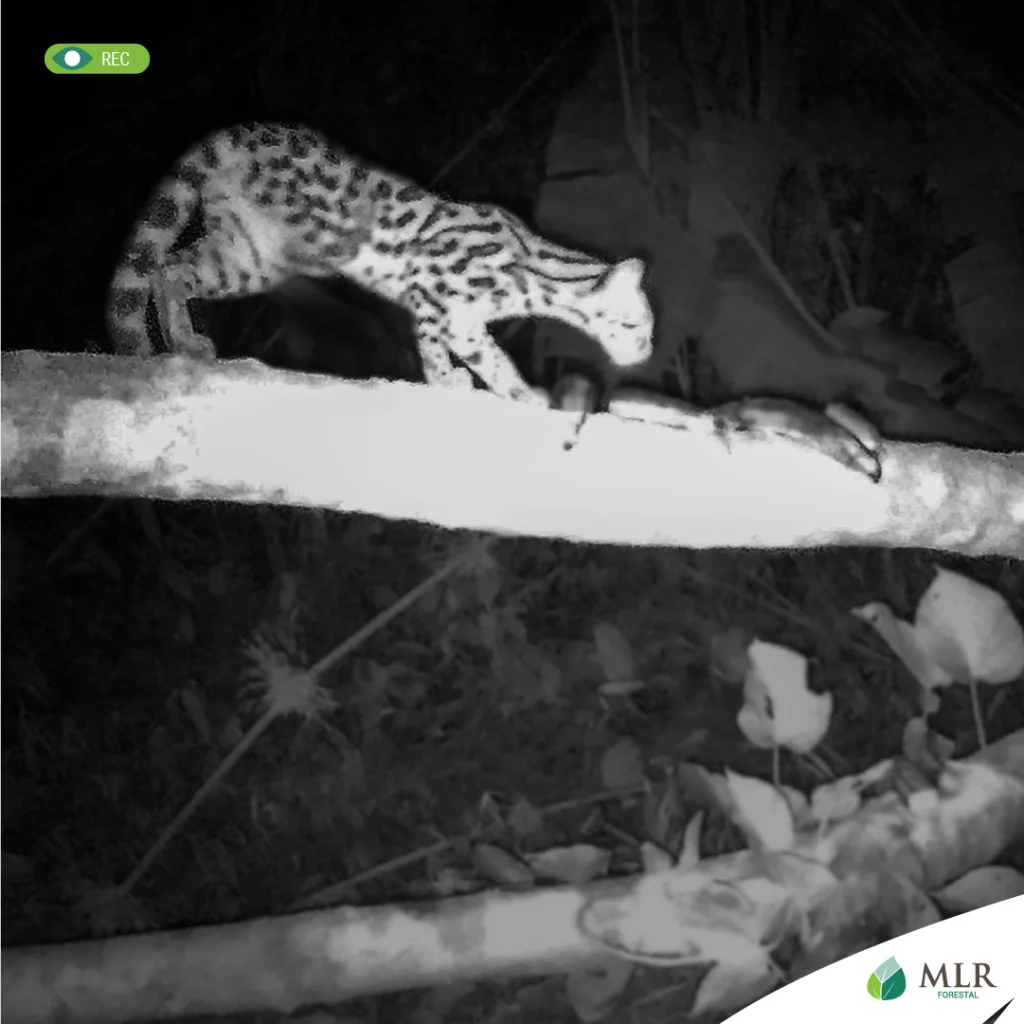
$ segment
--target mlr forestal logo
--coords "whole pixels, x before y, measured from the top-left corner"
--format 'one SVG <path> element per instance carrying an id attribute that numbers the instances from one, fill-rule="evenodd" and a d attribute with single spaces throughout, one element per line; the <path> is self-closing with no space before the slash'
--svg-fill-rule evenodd
<path id="1" fill-rule="evenodd" d="M 965 963 L 955 962 L 952 965 L 953 985 L 949 981 L 949 965 L 942 963 L 936 972 L 926 962 L 923 966 L 920 987 L 924 988 L 930 985 L 936 992 L 937 997 L 941 999 L 977 999 L 984 988 L 995 989 L 997 985 L 988 977 L 992 966 L 983 962 L 974 962 L 965 969 Z"/>

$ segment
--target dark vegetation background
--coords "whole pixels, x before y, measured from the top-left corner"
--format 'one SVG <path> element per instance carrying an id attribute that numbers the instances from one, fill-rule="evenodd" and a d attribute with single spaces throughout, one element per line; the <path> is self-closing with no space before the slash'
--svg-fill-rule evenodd
<path id="1" fill-rule="evenodd" d="M 903 724 L 916 710 L 915 684 L 848 609 L 869 600 L 885 600 L 909 616 L 938 559 L 914 552 L 841 551 L 797 554 L 613 550 L 536 541 L 500 541 L 472 571 L 448 579 L 339 664 L 324 681 L 338 708 L 316 722 L 279 719 L 171 842 L 126 899 L 97 913 L 98 895 L 126 880 L 152 842 L 255 719 L 240 692 L 248 662 L 240 648 L 261 626 L 293 663 L 311 664 L 465 548 L 469 540 L 424 526 L 301 511 L 79 500 L 3 502 L 3 941 L 8 944 L 84 938 L 101 932 L 231 920 L 284 910 L 301 896 L 447 838 L 454 845 L 351 887 L 346 901 L 377 902 L 446 891 L 443 879 L 474 874 L 465 839 L 491 826 L 490 838 L 514 850 L 588 839 L 611 846 L 628 866 L 632 852 L 621 836 L 647 837 L 643 804 L 595 803 L 606 753 L 626 739 L 662 794 L 667 765 L 686 760 L 767 776 L 771 755 L 748 746 L 734 725 L 742 695 L 715 674 L 714 652 L 722 639 L 754 634 L 812 657 L 814 686 L 835 694 L 835 715 L 820 756 L 832 773 L 844 774 L 899 751 Z M 528 219 L 559 97 L 582 76 L 608 27 L 601 8 L 573 2 L 526 9 L 495 2 L 175 4 L 108 23 L 48 5 L 13 53 L 7 36 L 3 153 L 4 345 L 68 351 L 103 341 L 102 298 L 118 250 L 150 188 L 182 151 L 211 128 L 244 120 L 296 120 L 314 125 L 354 151 L 427 183 L 478 132 L 581 19 L 595 16 L 498 126 L 480 138 L 439 186 L 458 198 L 497 200 Z M 559 986 L 457 992 L 446 1007 L 417 994 L 364 1006 L 366 1019 L 394 1019 L 397 1005 L 417 1019 L 481 1019 L 480 1003 L 537 1020 L 567 1013 Z M 44 47 L 59 40 L 142 42 L 152 53 L 152 67 L 139 77 L 53 77 L 41 66 Z M 632 706 L 601 701 L 592 627 L 610 621 L 627 637 L 647 691 Z M 914 16 L 959 35 L 1009 73 L 998 43 L 1022 37 L 973 5 L 944 11 L 920 4 Z M 943 558 L 940 563 L 996 586 L 1022 610 L 1020 566 Z M 991 739 L 1024 725 L 1020 687 L 983 691 Z M 950 689 L 936 721 L 963 754 L 975 746 L 966 690 Z M 354 374 L 378 370 L 371 353 L 350 359 L 327 348 L 312 367 Z M 709 855 L 739 843 L 730 825 L 712 817 L 703 837 Z M 805 762 L 783 758 L 785 780 L 806 788 L 821 780 Z M 350 438 L 312 438 L 298 457 L 323 461 Z M 370 302 L 372 336 L 393 339 L 401 330 Z M 269 300 L 257 300 L 237 324 L 257 321 L 282 315 Z M 522 808 L 567 807 L 524 829 Z"/>

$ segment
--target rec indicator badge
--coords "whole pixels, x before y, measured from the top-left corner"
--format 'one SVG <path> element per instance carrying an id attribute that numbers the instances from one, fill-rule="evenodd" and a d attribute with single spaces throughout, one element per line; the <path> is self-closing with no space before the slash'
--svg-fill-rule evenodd
<path id="1" fill-rule="evenodd" d="M 49 71 L 56 74 L 90 75 L 95 74 L 140 74 L 150 65 L 150 54 L 142 44 L 54 44 L 47 49 L 44 56 L 44 64 Z"/>

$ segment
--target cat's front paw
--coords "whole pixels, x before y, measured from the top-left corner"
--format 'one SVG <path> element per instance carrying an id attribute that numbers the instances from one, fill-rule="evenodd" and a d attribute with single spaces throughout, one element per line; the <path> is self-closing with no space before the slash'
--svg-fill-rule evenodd
<path id="1" fill-rule="evenodd" d="M 524 386 L 510 393 L 509 397 L 516 401 L 545 408 L 549 408 L 553 405 L 550 393 L 546 390 L 540 387 L 531 387 Z"/>

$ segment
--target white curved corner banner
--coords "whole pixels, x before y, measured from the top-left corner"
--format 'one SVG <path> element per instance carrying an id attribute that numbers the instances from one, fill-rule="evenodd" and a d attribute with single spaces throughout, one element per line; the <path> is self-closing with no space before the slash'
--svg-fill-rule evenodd
<path id="1" fill-rule="evenodd" d="M 1020 896 L 931 925 L 847 958 L 775 991 L 727 1019 L 732 1024 L 769 1024 L 780 1020 L 832 1024 L 991 1024 L 1024 1024 L 1024 896 Z"/>

